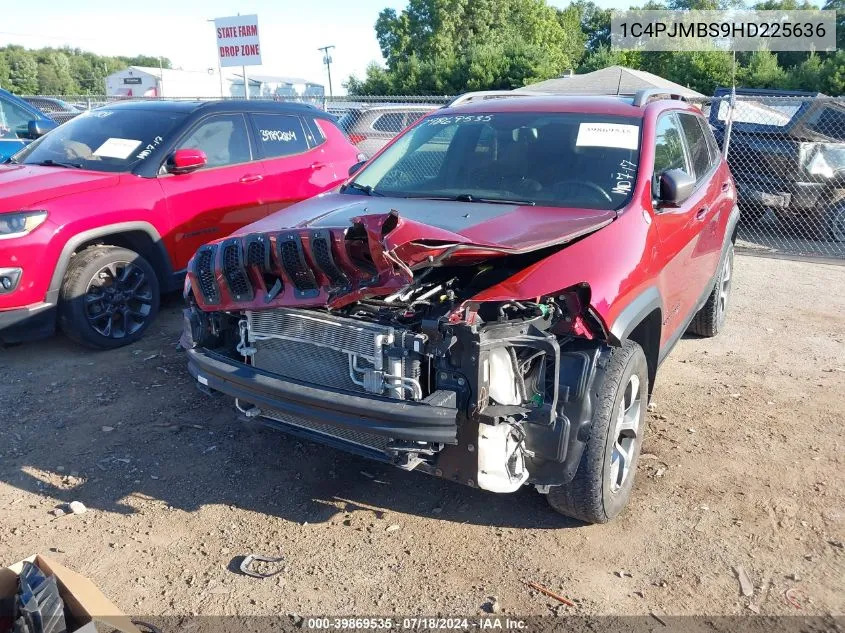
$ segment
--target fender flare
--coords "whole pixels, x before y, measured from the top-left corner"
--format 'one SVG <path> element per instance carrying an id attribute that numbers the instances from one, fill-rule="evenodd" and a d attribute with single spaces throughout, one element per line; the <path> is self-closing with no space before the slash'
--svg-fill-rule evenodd
<path id="1" fill-rule="evenodd" d="M 143 232 L 151 239 L 160 256 L 160 260 L 164 268 L 161 272 L 167 275 L 172 273 L 172 266 L 168 252 L 157 229 L 150 223 L 142 221 L 133 221 L 106 225 L 85 231 L 73 234 L 64 245 L 54 270 L 45 300 L 49 303 L 57 304 L 60 289 L 72 255 L 80 245 L 91 240 L 112 235 L 131 232 Z"/>
<path id="2" fill-rule="evenodd" d="M 646 317 L 656 309 L 663 311 L 663 304 L 661 295 L 657 287 L 652 285 L 647 287 L 628 304 L 617 317 L 610 328 L 609 342 L 614 345 L 620 345 Z"/>

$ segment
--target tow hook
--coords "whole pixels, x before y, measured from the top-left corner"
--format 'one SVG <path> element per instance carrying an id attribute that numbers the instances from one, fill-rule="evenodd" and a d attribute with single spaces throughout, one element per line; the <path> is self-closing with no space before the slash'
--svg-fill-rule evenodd
<path id="1" fill-rule="evenodd" d="M 259 416 L 262 412 L 258 407 L 252 406 L 245 408 L 240 404 L 239 399 L 235 398 L 235 406 L 238 411 L 248 418 L 253 418 Z"/>
<path id="2" fill-rule="evenodd" d="M 236 347 L 236 350 L 245 357 L 252 357 L 257 352 L 256 348 L 249 345 L 248 340 L 248 335 L 247 320 L 241 319 L 238 324 L 240 337 L 240 341 Z"/>

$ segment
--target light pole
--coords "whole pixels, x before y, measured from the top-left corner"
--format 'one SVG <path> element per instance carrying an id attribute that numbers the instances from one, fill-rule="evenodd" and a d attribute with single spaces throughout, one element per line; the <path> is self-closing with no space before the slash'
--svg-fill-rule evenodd
<path id="1" fill-rule="evenodd" d="M 329 53 L 330 49 L 335 48 L 334 44 L 322 47 L 317 48 L 324 53 L 323 61 L 327 67 L 329 90 L 329 97 L 331 98 L 333 95 L 332 88 L 331 73 L 330 66 L 332 62 L 332 58 Z"/>

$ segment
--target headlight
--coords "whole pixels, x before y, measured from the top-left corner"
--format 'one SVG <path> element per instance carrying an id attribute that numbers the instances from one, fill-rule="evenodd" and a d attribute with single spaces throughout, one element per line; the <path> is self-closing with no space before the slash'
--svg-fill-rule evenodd
<path id="1" fill-rule="evenodd" d="M 43 223 L 47 217 L 47 212 L 42 210 L 25 211 L 6 213 L 0 213 L 0 239 L 23 236 L 27 234 Z"/>
<path id="2" fill-rule="evenodd" d="M 825 178 L 833 178 L 837 173 L 845 168 L 845 148 L 840 144 L 803 143 L 801 149 L 805 156 L 812 155 L 812 157 L 807 163 L 807 171 L 810 175 L 819 176 Z"/>

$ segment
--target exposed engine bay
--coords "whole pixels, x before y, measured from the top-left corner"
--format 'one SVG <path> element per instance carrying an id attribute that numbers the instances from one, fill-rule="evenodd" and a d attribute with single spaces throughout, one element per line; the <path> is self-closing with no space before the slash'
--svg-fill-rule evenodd
<path id="1" fill-rule="evenodd" d="M 260 292 L 268 296 L 277 282 L 269 278 L 251 295 L 247 309 L 204 311 L 195 306 L 187 311 L 183 347 L 211 349 L 217 356 L 253 369 L 265 380 L 282 381 L 291 394 L 286 398 L 221 389 L 235 396 L 237 407 L 248 416 L 262 416 L 272 425 L 406 468 L 416 469 L 495 492 L 513 492 L 527 482 L 540 486 L 558 485 L 575 473 L 584 439 L 577 431 L 589 421 L 590 401 L 587 387 L 595 373 L 602 346 L 591 340 L 603 326 L 589 311 L 589 288 L 585 285 L 528 301 L 473 302 L 473 297 L 549 253 L 543 250 L 497 258 L 495 262 L 476 257 L 454 264 L 436 265 L 434 258 L 405 272 L 411 280 L 394 288 L 360 293 L 356 301 L 335 301 L 336 307 L 255 307 Z M 195 270 L 195 293 L 212 296 L 210 279 L 221 287 L 232 286 L 232 268 L 225 269 L 214 278 L 203 270 L 201 260 Z M 200 383 L 214 389 L 202 367 L 191 368 Z M 310 403 L 291 402 L 307 391 Z M 294 274 L 281 283 L 296 286 Z M 338 402 L 349 397 L 352 404 L 343 408 Z"/>

